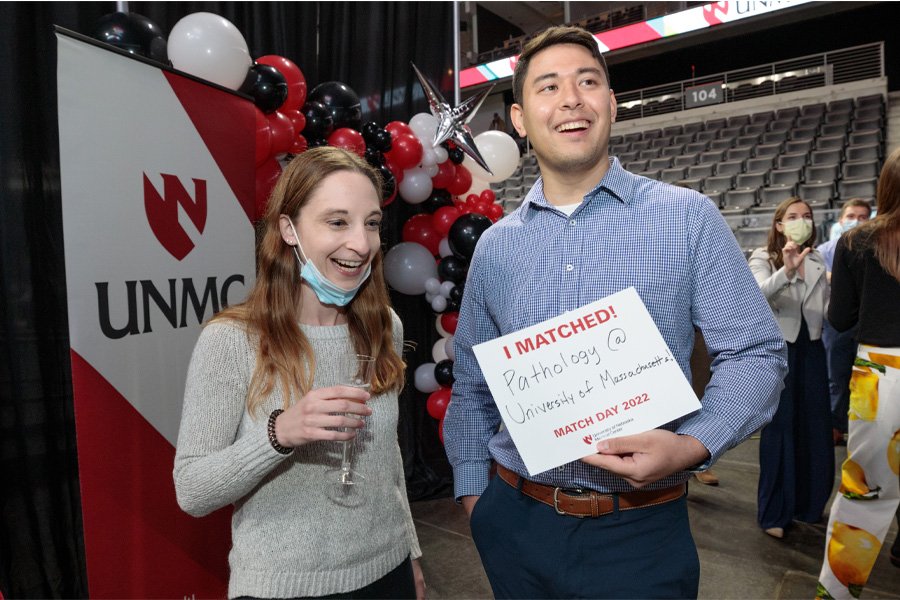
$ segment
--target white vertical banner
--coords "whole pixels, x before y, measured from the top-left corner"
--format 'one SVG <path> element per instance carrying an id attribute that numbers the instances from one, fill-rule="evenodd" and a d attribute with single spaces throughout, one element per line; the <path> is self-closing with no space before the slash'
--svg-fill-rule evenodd
<path id="1" fill-rule="evenodd" d="M 150 597 L 222 594 L 227 580 L 227 550 L 231 546 L 226 514 L 197 520 L 181 513 L 175 501 L 172 468 L 188 362 L 202 324 L 225 305 L 242 302 L 253 283 L 255 270 L 253 214 L 255 109 L 252 103 L 238 95 L 72 36 L 57 34 L 61 184 L 69 319 L 88 575 L 91 597 Z"/>

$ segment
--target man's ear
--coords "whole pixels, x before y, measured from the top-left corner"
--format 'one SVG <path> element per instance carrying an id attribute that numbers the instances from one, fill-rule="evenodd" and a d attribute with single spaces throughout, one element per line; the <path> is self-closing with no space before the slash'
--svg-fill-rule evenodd
<path id="1" fill-rule="evenodd" d="M 610 91 L 610 122 L 611 124 L 616 122 L 617 110 L 617 104 L 614 93 L 611 89 Z"/>
<path id="2" fill-rule="evenodd" d="M 518 104 L 513 104 L 510 108 L 510 118 L 515 129 L 522 138 L 527 137 L 527 133 L 525 129 L 523 111 L 522 107 Z"/>

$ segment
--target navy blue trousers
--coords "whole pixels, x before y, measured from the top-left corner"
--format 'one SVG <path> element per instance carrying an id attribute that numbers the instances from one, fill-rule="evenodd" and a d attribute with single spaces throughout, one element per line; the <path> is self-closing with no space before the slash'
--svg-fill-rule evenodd
<path id="1" fill-rule="evenodd" d="M 699 557 L 691 534 L 685 498 L 656 506 L 617 512 L 594 519 L 558 515 L 553 508 L 524 495 L 498 477 L 494 477 L 488 488 L 475 505 L 471 520 L 472 534 L 496 598 L 697 598 L 699 582 Z"/>
<path id="2" fill-rule="evenodd" d="M 848 433 L 848 417 L 850 392 L 849 387 L 852 370 L 852 366 L 856 355 L 858 343 L 855 339 L 858 325 L 845 332 L 837 332 L 826 319 L 823 324 L 822 341 L 825 346 L 828 370 L 833 427 L 842 433 Z"/>
<path id="3" fill-rule="evenodd" d="M 800 333 L 795 343 L 788 343 L 788 372 L 777 410 L 771 422 L 762 429 L 760 444 L 760 475 L 758 487 L 758 521 L 761 528 L 785 527 L 794 519 L 809 523 L 819 522 L 832 491 L 835 465 L 831 415 L 824 345 L 820 340 L 810 341 L 805 320 L 801 324 Z"/>

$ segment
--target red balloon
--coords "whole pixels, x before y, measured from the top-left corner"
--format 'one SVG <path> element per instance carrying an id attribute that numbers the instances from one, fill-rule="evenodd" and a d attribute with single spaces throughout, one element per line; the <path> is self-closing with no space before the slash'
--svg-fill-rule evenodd
<path id="1" fill-rule="evenodd" d="M 272 144 L 271 155 L 278 155 L 288 153 L 294 141 L 295 131 L 291 120 L 284 114 L 276 111 L 267 116 L 272 137 Z"/>
<path id="2" fill-rule="evenodd" d="M 454 201 L 454 205 L 460 212 L 460 214 L 463 214 L 462 211 L 466 204 L 464 201 L 458 199 L 458 198 Z"/>
<path id="3" fill-rule="evenodd" d="M 400 135 L 414 135 L 413 131 L 407 124 L 400 121 L 394 121 L 387 124 L 385 128 L 391 135 L 392 141 L 396 141 Z"/>
<path id="4" fill-rule="evenodd" d="M 300 133 L 305 127 L 306 123 L 306 119 L 301 111 L 293 109 L 286 109 L 282 107 L 279 111 L 290 119 L 294 128 L 294 131 Z"/>
<path id="5" fill-rule="evenodd" d="M 265 114 L 258 108 L 254 107 L 256 112 L 255 158 L 255 166 L 258 167 L 264 163 L 271 155 L 272 143 L 272 138 L 270 130 L 269 122 Z"/>
<path id="6" fill-rule="evenodd" d="M 456 171 L 454 181 L 447 189 L 452 195 L 461 195 L 466 193 L 470 189 L 472 182 L 472 178 L 471 174 L 466 167 L 460 164 L 456 166 Z"/>
<path id="7" fill-rule="evenodd" d="M 289 149 L 290 154 L 297 155 L 302 153 L 306 151 L 308 147 L 308 143 L 306 139 L 301 135 L 297 135 L 295 138 L 290 150 Z"/>
<path id="8" fill-rule="evenodd" d="M 265 214 L 269 196 L 280 175 L 282 170 L 277 160 L 273 157 L 269 157 L 261 166 L 256 169 L 255 188 L 255 220 L 260 220 Z"/>
<path id="9" fill-rule="evenodd" d="M 473 206 L 477 203 L 481 201 L 480 196 L 475 194 L 469 194 L 466 198 L 466 204 Z"/>
<path id="10" fill-rule="evenodd" d="M 435 211 L 432 222 L 435 231 L 443 237 L 447 236 L 452 225 L 461 214 L 459 210 L 455 207 L 444 206 Z"/>
<path id="11" fill-rule="evenodd" d="M 307 93 L 307 86 L 305 78 L 300 69 L 293 62 L 286 58 L 275 55 L 268 55 L 257 59 L 256 62 L 274 67 L 283 75 L 288 85 L 288 96 L 283 106 L 283 108 L 300 110 L 305 102 Z M 296 130 L 301 131 L 302 127 Z"/>
<path id="12" fill-rule="evenodd" d="M 455 335 L 456 330 L 457 326 L 459 313 L 457 312 L 453 312 L 451 313 L 445 313 L 441 315 L 441 325 L 443 329 L 452 335 Z"/>
<path id="13" fill-rule="evenodd" d="M 456 165 L 449 160 L 449 159 L 438 165 L 438 174 L 433 177 L 432 181 L 434 188 L 445 189 L 450 185 L 451 185 L 455 177 Z"/>
<path id="14" fill-rule="evenodd" d="M 423 154 L 423 148 L 421 142 L 413 135 L 402 134 L 392 141 L 392 150 L 384 155 L 389 158 L 400 168 L 404 170 L 414 168 L 421 162 Z"/>
<path id="15" fill-rule="evenodd" d="M 352 152 L 362 158 L 365 158 L 366 145 L 363 137 L 361 133 L 353 129 L 344 127 L 336 130 L 328 137 L 329 145 L 342 148 Z"/>
<path id="16" fill-rule="evenodd" d="M 492 219 L 497 220 L 503 216 L 504 211 L 502 206 L 498 204 L 488 204 L 488 210 L 486 216 Z"/>
<path id="17" fill-rule="evenodd" d="M 448 407 L 451 397 L 451 389 L 447 388 L 444 388 L 429 395 L 426 404 L 426 409 L 429 415 L 437 420 L 442 421 Z"/>
<path id="18" fill-rule="evenodd" d="M 393 174 L 398 185 L 403 180 L 404 174 L 404 170 L 398 166 L 396 162 L 392 160 L 390 156 L 384 154 L 384 163 L 388 170 Z"/>
<path id="19" fill-rule="evenodd" d="M 437 233 L 433 226 L 433 218 L 431 214 L 423 213 L 411 217 L 404 225 L 402 231 L 402 238 L 404 242 L 416 242 L 427 248 L 432 255 L 437 255 L 439 252 L 439 245 L 443 236 Z"/>
<path id="20" fill-rule="evenodd" d="M 382 208 L 387 206 L 393 202 L 397 195 L 397 190 L 395 185 L 395 188 L 393 192 L 390 197 L 383 200 L 381 204 Z"/>
<path id="21" fill-rule="evenodd" d="M 480 201 L 472 205 L 472 212 L 486 216 L 487 216 L 488 210 L 490 205 L 484 202 Z"/>
<path id="22" fill-rule="evenodd" d="M 480 197 L 481 200 L 486 203 L 491 204 L 496 201 L 496 196 L 495 192 L 489 189 L 486 189 L 481 192 Z"/>

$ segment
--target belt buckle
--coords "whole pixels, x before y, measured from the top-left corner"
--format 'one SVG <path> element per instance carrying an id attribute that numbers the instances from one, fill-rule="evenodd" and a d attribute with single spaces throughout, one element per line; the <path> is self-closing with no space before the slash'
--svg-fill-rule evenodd
<path id="1" fill-rule="evenodd" d="M 572 514 L 565 512 L 560 509 L 558 505 L 558 495 L 561 489 L 564 489 L 559 487 L 555 487 L 553 494 L 553 505 L 554 509 L 558 515 L 565 516 L 570 516 L 578 518 L 585 518 L 586 515 L 582 515 Z M 579 489 L 574 490 L 579 494 L 584 494 L 583 490 Z"/>

